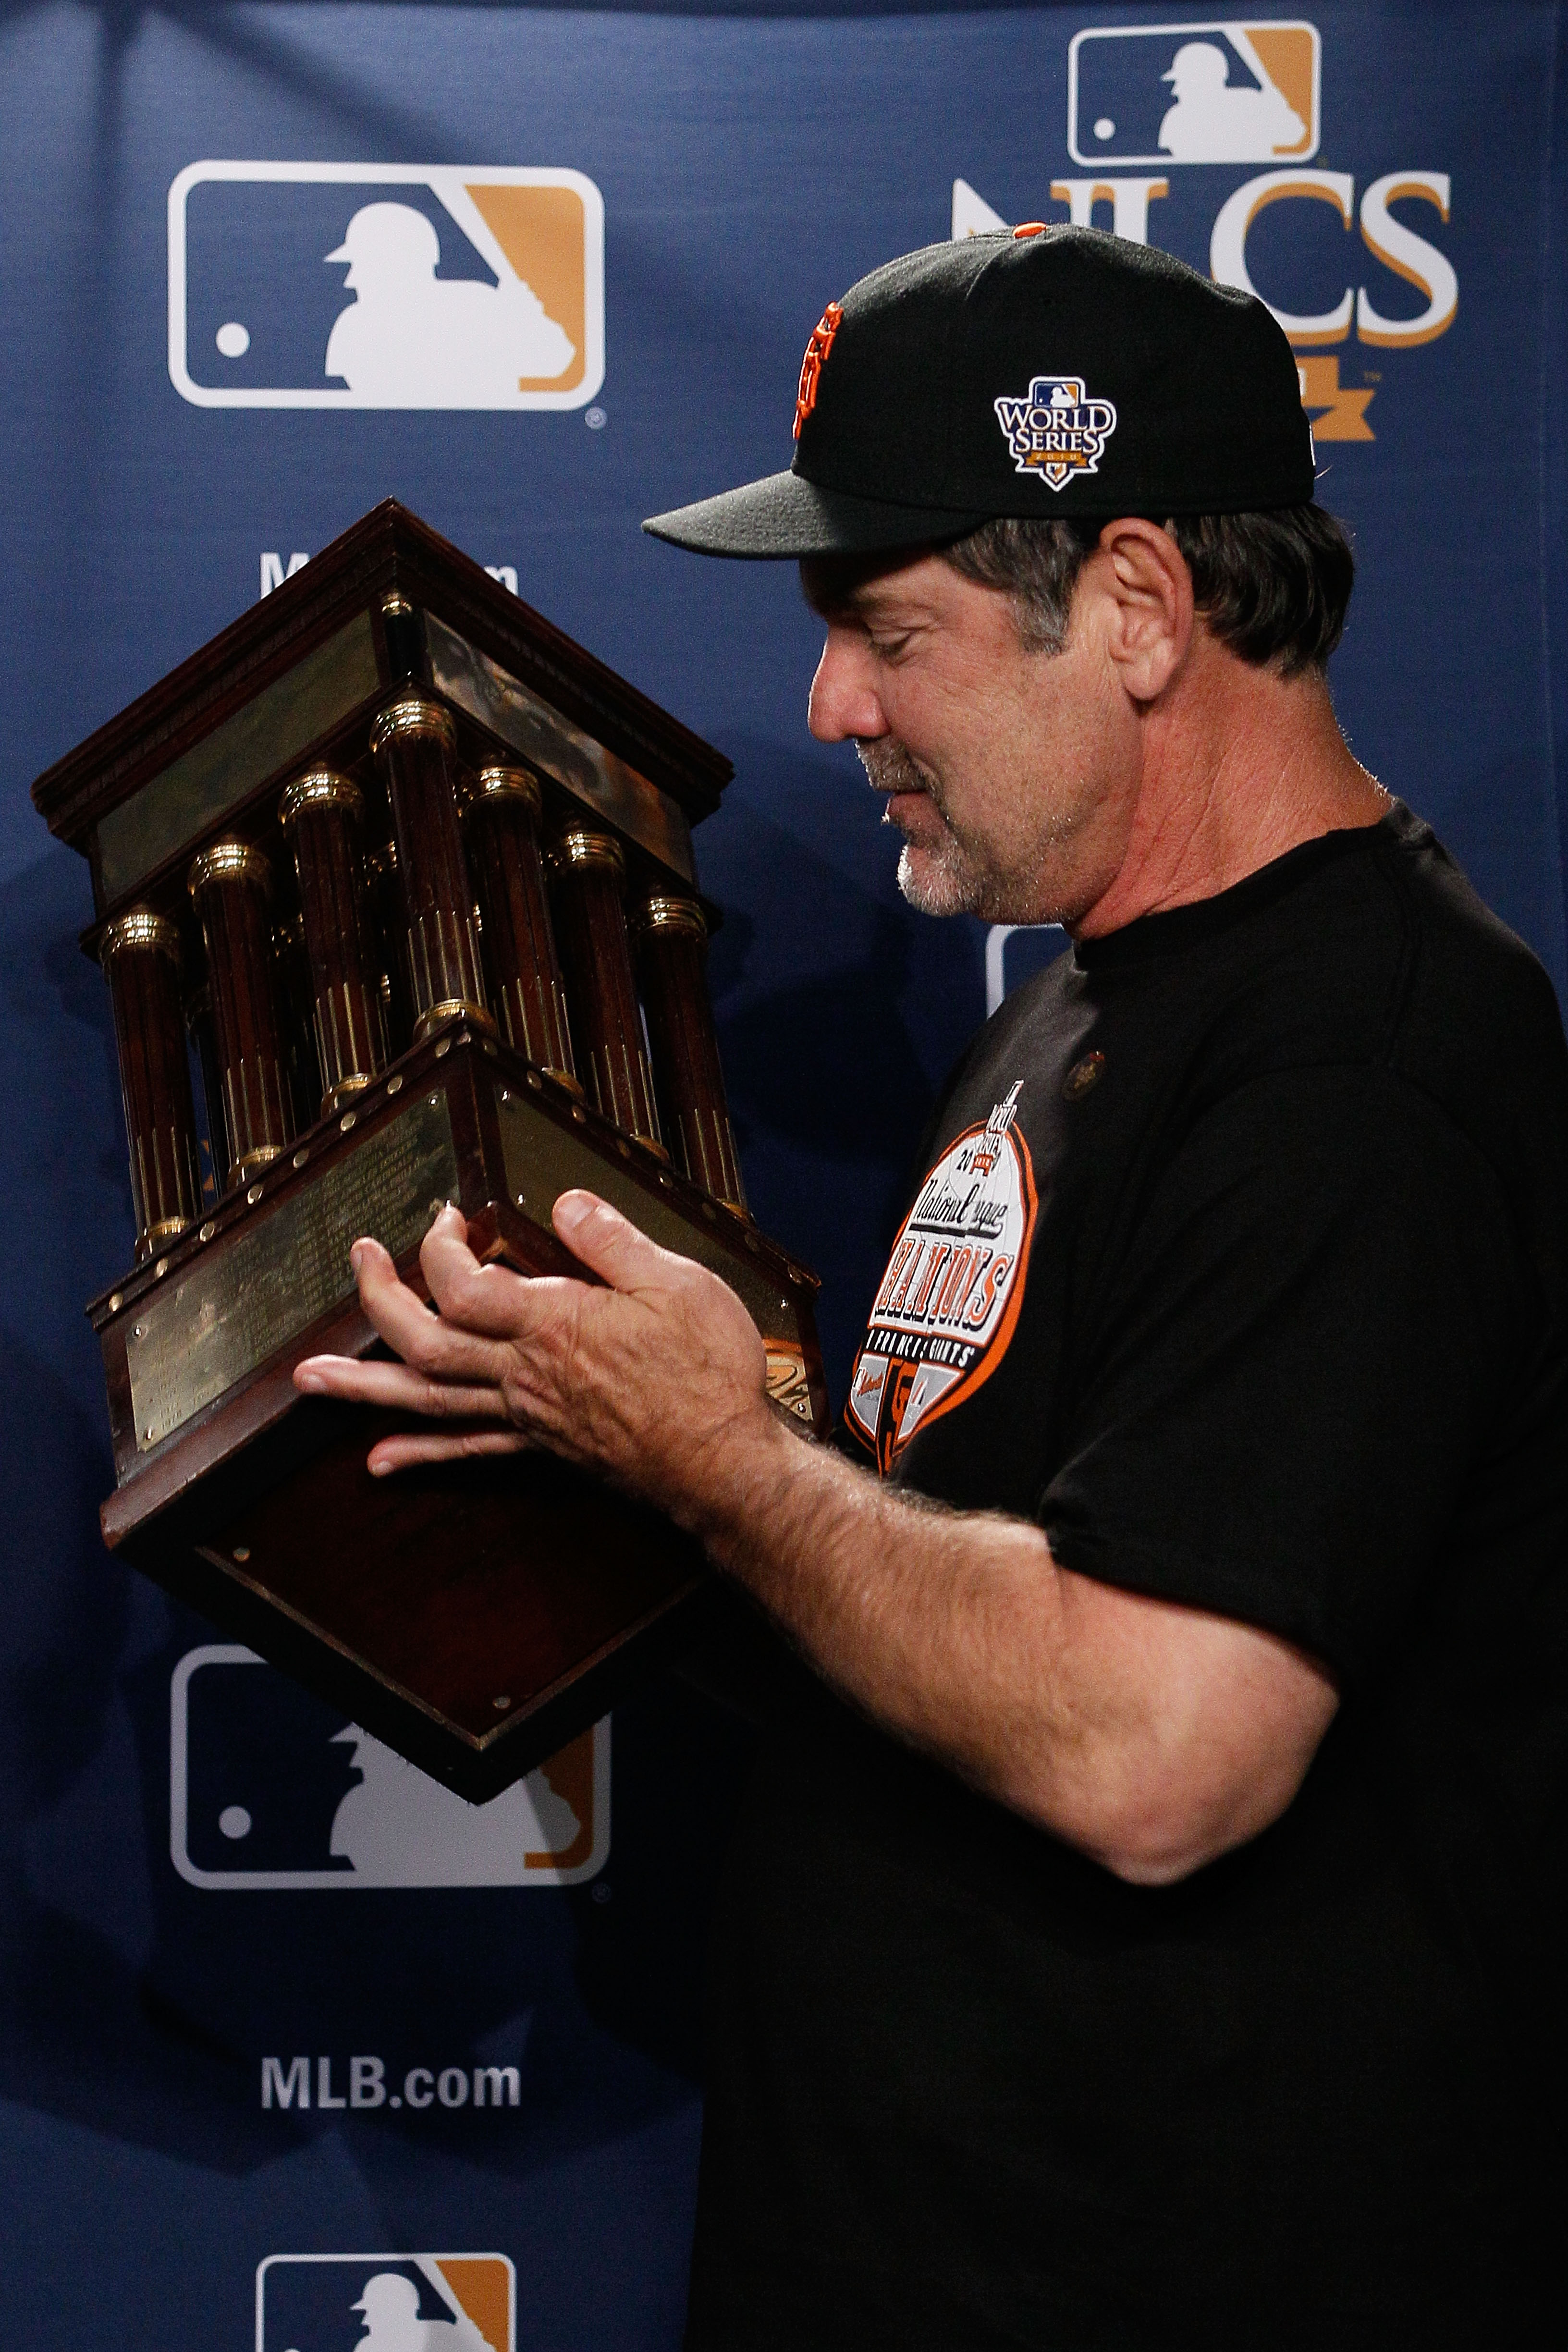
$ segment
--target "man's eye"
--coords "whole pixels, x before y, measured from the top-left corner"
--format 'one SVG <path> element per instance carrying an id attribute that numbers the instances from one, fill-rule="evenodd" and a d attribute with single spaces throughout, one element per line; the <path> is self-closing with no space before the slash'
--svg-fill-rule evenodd
<path id="1" fill-rule="evenodd" d="M 892 634 L 869 633 L 869 641 L 873 651 L 880 659 L 896 660 L 908 646 L 910 641 L 910 632 Z"/>

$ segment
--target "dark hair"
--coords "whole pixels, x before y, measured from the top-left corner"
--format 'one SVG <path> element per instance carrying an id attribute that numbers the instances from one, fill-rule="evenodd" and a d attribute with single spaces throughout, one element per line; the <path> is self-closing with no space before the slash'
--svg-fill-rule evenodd
<path id="1" fill-rule="evenodd" d="M 1339 520 L 1314 504 L 1269 511 L 1172 518 L 1163 522 L 1192 572 L 1195 607 L 1213 635 L 1243 660 L 1291 677 L 1309 667 L 1323 668 L 1341 638 L 1353 579 L 1353 554 Z M 1065 642 L 1072 599 L 1081 565 L 1099 541 L 1102 523 L 1089 519 L 1000 517 L 942 550 L 962 575 L 1012 593 L 1023 641 L 1034 649 L 1058 653 Z"/>

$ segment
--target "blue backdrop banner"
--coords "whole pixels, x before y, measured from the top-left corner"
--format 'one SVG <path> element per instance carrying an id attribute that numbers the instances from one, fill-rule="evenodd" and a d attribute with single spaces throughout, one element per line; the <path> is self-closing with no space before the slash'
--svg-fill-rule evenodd
<path id="1" fill-rule="evenodd" d="M 1436 829 L 1565 988 L 1563 742 L 1568 723 L 1563 13 L 1552 5 L 1321 5 L 1312 18 L 1197 21 L 1146 8 L 637 10 L 256 4 L 230 6 L 10 5 L 0 11 L 6 782 L 0 805 L 0 1192 L 12 1239 L 4 1323 L 5 1603 L 0 1614 L 0 2100 L 9 2332 L 69 2352 L 331 2352 L 445 2322 L 452 2343 L 517 2352 L 667 2352 L 679 2342 L 698 2138 L 703 1934 L 745 1738 L 718 1710 L 662 1682 L 491 1807 L 471 1811 L 108 1558 L 95 1516 L 111 1479 L 100 1364 L 81 1307 L 131 1261 L 131 1215 L 109 998 L 76 939 L 90 916 L 86 868 L 49 841 L 26 800 L 31 778 L 390 492 L 734 760 L 737 780 L 696 843 L 704 887 L 726 910 L 710 977 L 749 1185 L 760 1222 L 824 1276 L 823 1335 L 837 1398 L 885 1249 L 894 1193 L 935 1087 L 977 1023 L 1061 938 L 914 918 L 852 751 L 815 746 L 804 719 L 818 636 L 790 566 L 706 564 L 644 539 L 638 519 L 787 463 L 801 350 L 826 302 L 895 252 L 1005 223 L 1075 218 L 1160 246 L 1272 305 L 1295 343 L 1327 503 L 1353 529 L 1360 578 L 1332 688 L 1355 752 Z"/>

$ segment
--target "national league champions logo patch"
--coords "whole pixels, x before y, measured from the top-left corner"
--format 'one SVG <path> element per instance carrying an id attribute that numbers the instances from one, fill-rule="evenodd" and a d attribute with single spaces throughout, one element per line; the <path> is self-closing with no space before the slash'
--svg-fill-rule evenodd
<path id="1" fill-rule="evenodd" d="M 1021 1080 L 992 1109 L 987 1120 L 961 1133 L 931 1168 L 900 1230 L 853 1371 L 846 1412 L 852 1430 L 875 1449 L 879 1470 L 885 1475 L 917 1429 L 963 1402 L 998 1365 L 1011 1338 L 1022 1297 L 1037 1200 L 1027 1144 L 1015 1123 Z"/>

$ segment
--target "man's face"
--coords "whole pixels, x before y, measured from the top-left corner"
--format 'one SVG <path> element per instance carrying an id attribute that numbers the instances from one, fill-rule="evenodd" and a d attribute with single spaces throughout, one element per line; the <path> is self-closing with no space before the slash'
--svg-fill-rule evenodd
<path id="1" fill-rule="evenodd" d="M 1139 745 L 1136 720 L 1106 652 L 1102 623 L 1109 601 L 1094 592 L 1106 558 L 1091 553 L 1080 575 L 1066 645 L 1058 654 L 1030 651 L 1021 640 L 1009 596 L 964 578 L 940 556 L 923 551 L 877 569 L 837 562 L 802 565 L 807 597 L 826 622 L 826 640 L 810 695 L 811 730 L 823 741 L 854 740 L 873 788 L 887 796 L 884 818 L 905 835 L 898 881 L 910 903 L 931 914 L 973 913 L 992 921 L 1073 923 L 1093 905 L 1119 869 L 1137 795 Z"/>

